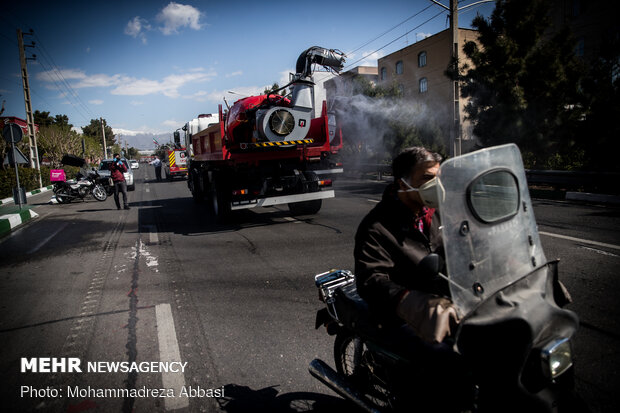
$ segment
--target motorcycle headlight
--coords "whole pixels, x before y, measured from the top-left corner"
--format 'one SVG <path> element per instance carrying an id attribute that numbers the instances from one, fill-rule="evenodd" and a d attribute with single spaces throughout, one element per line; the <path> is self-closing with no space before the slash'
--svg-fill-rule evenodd
<path id="1" fill-rule="evenodd" d="M 573 365 L 572 360 L 572 354 L 569 338 L 563 338 L 554 341 L 545 346 L 542 350 L 542 354 L 543 370 L 549 378 L 554 379 L 561 375 Z"/>

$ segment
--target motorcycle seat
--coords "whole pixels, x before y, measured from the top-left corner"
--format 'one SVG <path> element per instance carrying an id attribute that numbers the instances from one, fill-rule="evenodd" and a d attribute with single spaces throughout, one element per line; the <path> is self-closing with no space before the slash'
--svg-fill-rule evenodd
<path id="1" fill-rule="evenodd" d="M 341 323 L 348 328 L 368 336 L 377 337 L 381 335 L 383 327 L 378 317 L 369 310 L 368 304 L 357 292 L 356 285 L 354 283 L 338 288 L 335 292 L 335 308 L 337 312 L 338 318 Z"/>

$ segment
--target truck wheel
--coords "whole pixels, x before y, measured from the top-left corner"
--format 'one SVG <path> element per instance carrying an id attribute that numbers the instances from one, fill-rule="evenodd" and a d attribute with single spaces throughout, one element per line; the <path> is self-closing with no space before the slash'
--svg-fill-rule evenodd
<path id="1" fill-rule="evenodd" d="M 318 213 L 322 206 L 322 199 L 314 200 L 293 203 L 289 203 L 288 207 L 290 211 L 293 215 L 312 215 Z"/>
<path id="2" fill-rule="evenodd" d="M 190 178 L 188 175 L 188 186 L 192 195 L 193 201 L 199 204 L 204 201 L 204 193 L 201 187 L 199 177 L 197 173 L 192 173 Z"/>
<path id="3" fill-rule="evenodd" d="M 210 193 L 209 192 L 210 205 L 213 215 L 218 222 L 224 222 L 229 216 L 231 211 L 230 200 L 228 194 L 226 182 L 217 175 L 219 174 L 213 174 Z"/>

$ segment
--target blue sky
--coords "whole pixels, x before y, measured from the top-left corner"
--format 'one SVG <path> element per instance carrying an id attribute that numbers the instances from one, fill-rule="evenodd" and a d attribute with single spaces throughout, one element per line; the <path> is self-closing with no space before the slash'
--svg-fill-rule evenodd
<path id="1" fill-rule="evenodd" d="M 447 13 L 427 0 L 346 1 L 342 2 L 317 0 L 313 2 L 232 0 L 226 1 L 100 1 L 14 1 L 4 5 L 0 15 L 0 43 L 3 53 L 0 69 L 0 100 L 6 100 L 4 116 L 26 117 L 21 83 L 16 31 L 34 29 L 34 36 L 24 36 L 26 45 L 35 40 L 36 48 L 27 48 L 27 55 L 37 54 L 37 61 L 28 61 L 33 110 L 49 111 L 51 115 L 66 114 L 72 124 L 79 127 L 89 124 L 91 119 L 102 117 L 131 146 L 145 147 L 144 135 L 154 134 L 160 141 L 166 141 L 173 131 L 200 113 L 215 113 L 224 96 L 230 103 L 240 97 L 227 91 L 247 95 L 256 94 L 275 81 L 283 85 L 301 52 L 313 45 L 343 50 L 348 55 L 346 70 L 359 65 L 377 65 L 377 59 L 449 27 Z M 487 3 L 462 11 L 459 17 L 459 27 L 469 27 L 477 12 L 488 17 L 495 5 Z M 460 0 L 461 8 L 477 0 Z M 450 0 L 441 0 L 447 6 Z"/>

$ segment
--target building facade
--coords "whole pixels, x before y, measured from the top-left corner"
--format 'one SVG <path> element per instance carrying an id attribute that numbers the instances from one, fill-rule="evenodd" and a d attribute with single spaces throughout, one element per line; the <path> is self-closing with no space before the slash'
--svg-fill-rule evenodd
<path id="1" fill-rule="evenodd" d="M 460 97 L 459 90 L 455 93 L 456 83 L 446 73 L 452 63 L 452 35 L 450 30 L 445 30 L 388 55 L 378 60 L 378 86 L 385 86 L 397 85 L 405 100 L 426 105 L 429 110 L 436 115 L 440 127 L 445 138 L 444 142 L 451 155 L 468 152 L 474 147 L 475 141 L 472 131 L 473 127 L 468 120 L 464 119 L 464 111 L 467 101 Z M 462 50 L 466 42 L 478 40 L 478 31 L 460 28 L 458 33 L 459 41 L 459 67 L 464 64 L 466 58 Z M 455 123 L 459 128 L 452 128 Z"/>

